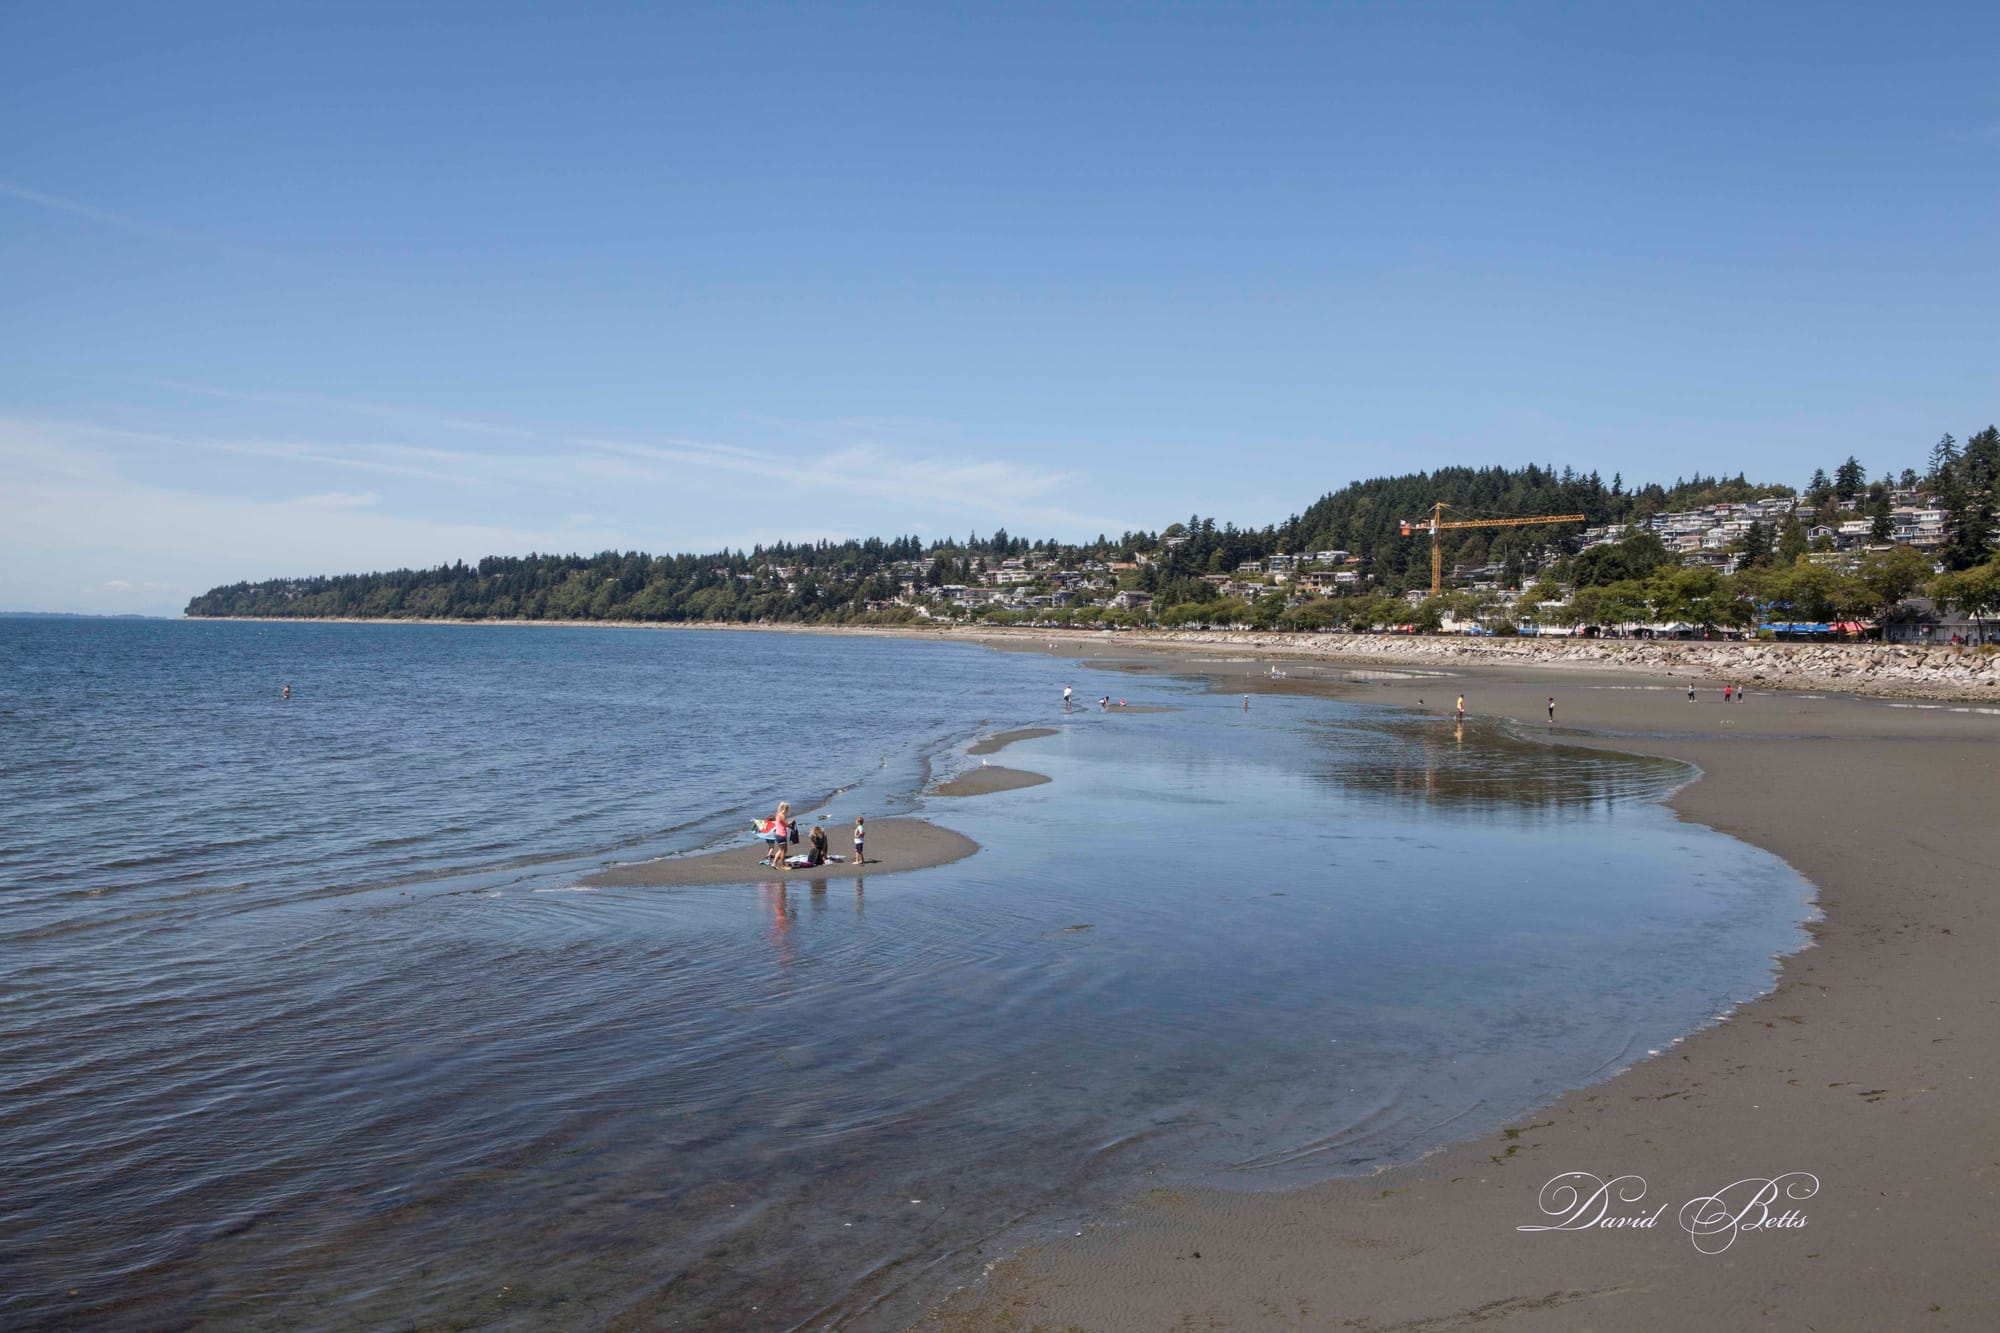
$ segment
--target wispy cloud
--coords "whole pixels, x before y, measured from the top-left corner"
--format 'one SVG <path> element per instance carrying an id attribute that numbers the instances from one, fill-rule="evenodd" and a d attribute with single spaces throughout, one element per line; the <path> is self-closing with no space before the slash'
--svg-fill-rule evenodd
<path id="1" fill-rule="evenodd" d="M 19 423 L 70 436 L 90 437 L 137 446 L 218 453 L 368 471 L 462 486 L 477 484 L 480 479 L 466 472 L 452 473 L 390 461 L 378 455 L 391 452 L 393 446 L 230 440 L 196 435 L 134 430 L 88 422 L 42 419 Z M 470 464 L 482 461 L 476 455 L 462 455 L 461 460 Z"/>
<path id="2" fill-rule="evenodd" d="M 1078 531 L 1120 530 L 1128 520 L 1081 511 L 1064 500 L 1092 494 L 1083 479 L 1068 470 L 1028 467 L 991 456 L 963 442 L 959 424 L 916 415 L 858 415 L 832 420 L 749 418 L 792 440 L 792 447 L 747 445 L 674 435 L 613 435 L 602 431 L 495 421 L 472 415 L 346 397 L 237 388 L 172 378 L 144 381 L 176 392 L 236 402 L 364 415 L 386 422 L 442 432 L 486 434 L 540 447 L 538 452 L 498 452 L 397 442 L 329 444 L 126 432 L 165 445 L 370 471 L 462 486 L 492 485 L 576 495 L 562 481 L 579 477 L 685 486 L 699 473 L 779 486 L 808 485 L 821 492 L 950 511 L 1004 524 L 1036 523 Z"/>
<path id="3" fill-rule="evenodd" d="M 815 459 L 686 439 L 645 443 L 575 435 L 570 444 L 623 457 L 681 468 L 703 469 L 765 479 L 775 488 L 803 488 L 951 510 L 1016 523 L 1027 521 L 1054 524 L 1078 531 L 1093 529 L 1118 530 L 1120 522 L 1079 513 L 1049 500 L 1082 488 L 1076 476 L 1068 472 L 1029 468 L 1000 460 L 965 461 L 900 455 L 876 446 L 852 445 Z M 672 480 L 673 473 L 661 472 L 657 479 Z"/>
<path id="4" fill-rule="evenodd" d="M 382 496 L 375 492 L 350 492 L 335 491 L 300 497 L 289 502 L 295 507 L 312 508 L 359 508 L 382 504 Z"/>
<path id="5" fill-rule="evenodd" d="M 0 196 L 74 216 L 131 233 L 163 239 L 185 239 L 169 229 L 77 201 L 31 189 L 0 180 Z"/>
<path id="6" fill-rule="evenodd" d="M 196 382 L 145 380 L 159 390 L 270 409 L 220 414 L 206 409 L 106 406 L 104 417 L 0 418 L 0 532 L 39 533 L 48 551 L 155 552 L 184 591 L 244 577 L 360 569 L 533 550 L 716 550 L 778 540 L 832 540 L 898 531 L 936 537 L 969 527 L 1081 536 L 1134 525 L 1099 511 L 1108 494 L 1072 468 L 1029 463 L 952 438 L 958 427 L 921 418 L 871 417 L 819 423 L 813 431 L 773 425 L 736 441 L 514 421 L 342 397 L 236 388 Z M 152 561 L 119 554 L 102 576 L 135 582 L 125 571 Z M 154 610 L 163 599 L 135 586 L 123 595 Z M 71 516 L 66 526 L 47 527 L 36 516 L 44 510 Z M 383 438 L 340 437 L 351 426 L 380 431 Z"/>
<path id="7" fill-rule="evenodd" d="M 348 398 L 268 391 L 250 391 L 169 379 L 144 381 L 159 387 L 182 393 L 239 402 L 359 414 L 421 427 L 521 439 L 534 438 L 537 432 L 525 427 L 423 409 Z"/>

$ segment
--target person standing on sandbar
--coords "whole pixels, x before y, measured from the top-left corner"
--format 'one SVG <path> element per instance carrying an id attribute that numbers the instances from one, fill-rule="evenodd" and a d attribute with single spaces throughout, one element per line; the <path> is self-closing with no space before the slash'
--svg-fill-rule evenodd
<path id="1" fill-rule="evenodd" d="M 1462 693 L 1457 696 L 1456 705 L 1456 720 L 1460 722 L 1464 721 L 1465 711 L 1465 699 Z"/>
<path id="2" fill-rule="evenodd" d="M 770 855 L 763 864 L 776 868 L 784 869 L 790 832 L 789 803 L 781 800 L 768 827 L 771 843 Z"/>

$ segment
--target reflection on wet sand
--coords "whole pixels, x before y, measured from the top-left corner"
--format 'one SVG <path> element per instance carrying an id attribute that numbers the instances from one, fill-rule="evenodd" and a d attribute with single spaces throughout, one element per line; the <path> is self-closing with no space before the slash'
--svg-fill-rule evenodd
<path id="1" fill-rule="evenodd" d="M 792 882 L 766 881 L 758 885 L 767 917 L 766 937 L 773 946 L 780 962 L 790 963 L 795 954 L 790 934 L 798 921 L 798 908 L 793 896 L 794 887 L 804 886 L 814 916 L 823 915 L 829 904 L 829 882 L 824 880 Z M 865 915 L 865 876 L 855 876 L 853 901 L 855 917 Z"/>
<path id="2" fill-rule="evenodd" d="M 816 917 L 824 914 L 829 906 L 829 886 L 826 880 L 807 881 L 807 890 L 813 914 Z M 854 883 L 854 903 L 855 915 L 860 918 L 864 913 L 865 876 L 856 876 Z"/>
<path id="3" fill-rule="evenodd" d="M 1621 801 L 1662 797 L 1686 779 L 1687 769 L 1674 761 L 1639 758 L 1523 740 L 1500 728 L 1476 725 L 1469 742 L 1465 723 L 1416 718 L 1359 719 L 1350 716 L 1317 724 L 1324 734 L 1314 777 L 1357 795 L 1418 800 L 1447 807 L 1494 812 L 1550 812 L 1586 809 Z"/>

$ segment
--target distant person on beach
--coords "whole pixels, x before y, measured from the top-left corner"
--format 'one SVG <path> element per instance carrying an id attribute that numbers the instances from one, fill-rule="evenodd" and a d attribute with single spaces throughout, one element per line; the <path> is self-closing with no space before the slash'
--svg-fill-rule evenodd
<path id="1" fill-rule="evenodd" d="M 1723 697 L 1725 704 L 1732 702 L 1733 684 L 1725 684 L 1723 693 Z"/>
<path id="2" fill-rule="evenodd" d="M 1064 707 L 1066 711 L 1070 709 L 1072 702 L 1073 691 L 1071 686 L 1066 683 L 1063 688 L 1063 693 L 1062 698 Z"/>
<path id="3" fill-rule="evenodd" d="M 1687 701 L 1692 702 L 1696 702 L 1696 692 L 1694 684 L 1690 683 L 1687 690 Z"/>
<path id="4" fill-rule="evenodd" d="M 283 685 L 281 692 L 281 698 L 288 699 L 291 697 L 291 688 L 288 683 Z"/>
<path id="5" fill-rule="evenodd" d="M 1250 704 L 1250 696 L 1246 693 L 1243 697 L 1242 707 L 1244 711 L 1248 711 Z"/>
<path id="6" fill-rule="evenodd" d="M 1100 708 L 1107 710 L 1111 704 L 1110 695 L 1102 696 L 1099 702 Z"/>
<path id="7" fill-rule="evenodd" d="M 1455 714 L 1456 720 L 1462 722 L 1465 715 L 1465 699 L 1462 693 L 1457 696 Z"/>
<path id="8" fill-rule="evenodd" d="M 1555 719 L 1555 713 L 1556 705 L 1554 696 L 1549 696 L 1547 702 L 1547 713 L 1549 722 L 1553 723 Z"/>
<path id="9" fill-rule="evenodd" d="M 784 868 L 785 850 L 789 840 L 790 830 L 789 803 L 781 801 L 778 806 L 767 831 L 771 843 L 769 855 L 762 864 L 777 868 Z"/>
<path id="10" fill-rule="evenodd" d="M 809 836 L 809 849 L 807 855 L 807 865 L 816 867 L 826 864 L 828 849 L 828 838 L 823 826 L 814 825 Z"/>
<path id="11" fill-rule="evenodd" d="M 865 841 L 865 831 L 864 816 L 857 815 L 854 826 L 853 835 L 853 852 L 854 864 L 860 865 L 865 863 L 864 845 Z"/>

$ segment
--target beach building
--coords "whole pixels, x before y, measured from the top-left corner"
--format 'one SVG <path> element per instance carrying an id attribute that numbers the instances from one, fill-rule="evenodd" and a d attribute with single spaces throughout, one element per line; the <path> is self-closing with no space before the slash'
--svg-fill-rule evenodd
<path id="1" fill-rule="evenodd" d="M 1897 614 L 1882 626 L 1884 640 L 1893 643 L 1924 645 L 1950 644 L 1955 637 L 1961 643 L 1977 646 L 1990 641 L 1989 626 L 2000 626 L 2000 622 L 1984 622 L 1938 605 L 1929 598 L 1912 596 L 1897 606 Z"/>

